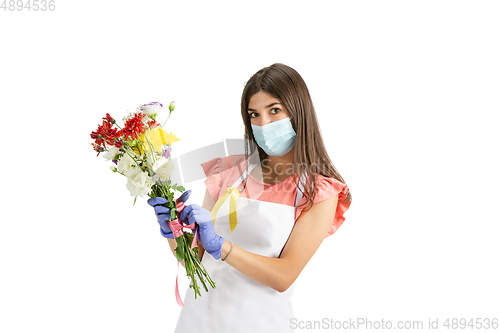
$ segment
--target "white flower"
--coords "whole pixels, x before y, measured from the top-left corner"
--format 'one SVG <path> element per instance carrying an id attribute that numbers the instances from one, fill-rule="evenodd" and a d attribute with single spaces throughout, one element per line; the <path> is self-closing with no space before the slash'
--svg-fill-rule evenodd
<path id="1" fill-rule="evenodd" d="M 126 176 L 128 177 L 136 175 L 140 170 L 141 172 L 140 168 L 134 160 L 127 154 L 125 154 L 120 160 L 118 163 L 117 170 L 122 173 Z"/>
<path id="2" fill-rule="evenodd" d="M 173 162 L 170 161 L 163 157 L 162 157 L 154 163 L 152 168 L 155 173 L 154 178 L 155 183 L 159 178 L 161 181 L 165 181 L 169 179 L 170 175 L 174 172 L 175 168 Z"/>
<path id="3" fill-rule="evenodd" d="M 119 154 L 119 148 L 112 146 L 112 147 L 108 149 L 108 150 L 103 156 L 103 158 L 107 161 L 113 160 L 115 156 Z"/>
<path id="4" fill-rule="evenodd" d="M 126 123 L 126 121 L 134 117 L 137 114 L 134 112 L 130 112 L 123 118 L 123 122 Z"/>
<path id="5" fill-rule="evenodd" d="M 162 104 L 157 102 L 151 102 L 141 107 L 141 111 L 152 119 L 156 119 L 155 118 L 163 108 Z"/>
<path id="6" fill-rule="evenodd" d="M 152 179 L 147 172 L 140 171 L 134 175 L 127 177 L 127 182 L 126 186 L 130 193 L 132 197 L 147 195 L 150 191 L 153 184 Z"/>

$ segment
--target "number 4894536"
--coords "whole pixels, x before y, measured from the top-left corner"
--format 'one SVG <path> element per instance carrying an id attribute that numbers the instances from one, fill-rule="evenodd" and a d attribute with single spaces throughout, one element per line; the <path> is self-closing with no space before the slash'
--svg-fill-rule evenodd
<path id="1" fill-rule="evenodd" d="M 4 0 L 0 6 L 0 9 L 7 11 L 32 11 L 30 10 L 37 11 L 55 11 L 55 0 Z"/>

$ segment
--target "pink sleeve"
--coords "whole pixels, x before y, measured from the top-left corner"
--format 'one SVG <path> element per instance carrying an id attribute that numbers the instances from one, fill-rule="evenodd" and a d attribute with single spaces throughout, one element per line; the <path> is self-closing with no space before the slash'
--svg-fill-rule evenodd
<path id="1" fill-rule="evenodd" d="M 345 219 L 343 215 L 347 210 L 352 202 L 344 203 L 343 202 L 346 198 L 349 189 L 346 185 L 339 181 L 333 178 L 328 178 L 318 175 L 317 190 L 316 197 L 315 195 L 314 203 L 320 202 L 324 200 L 332 197 L 338 194 L 338 201 L 336 210 L 335 215 L 329 230 L 325 237 L 328 237 L 335 233 L 340 226 L 341 226 Z M 300 208 L 296 208 L 296 221 L 303 210 Z M 301 204 L 305 202 L 307 198 L 302 198 Z"/>
<path id="2" fill-rule="evenodd" d="M 223 182 L 224 171 L 228 170 L 242 161 L 242 156 L 244 160 L 244 155 L 233 155 L 223 158 L 215 158 L 209 161 L 205 162 L 201 164 L 207 178 L 204 183 L 205 183 L 207 189 L 215 203 L 219 199 L 222 186 Z"/>

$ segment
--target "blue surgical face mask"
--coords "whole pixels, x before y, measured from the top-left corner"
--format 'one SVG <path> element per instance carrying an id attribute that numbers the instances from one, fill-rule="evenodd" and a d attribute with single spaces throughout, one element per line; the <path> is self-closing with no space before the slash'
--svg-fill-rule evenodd
<path id="1" fill-rule="evenodd" d="M 251 124 L 253 134 L 258 145 L 270 156 L 282 156 L 289 152 L 294 146 L 296 134 L 293 128 L 289 117 L 276 121 L 272 122 L 263 126 L 260 126 Z"/>

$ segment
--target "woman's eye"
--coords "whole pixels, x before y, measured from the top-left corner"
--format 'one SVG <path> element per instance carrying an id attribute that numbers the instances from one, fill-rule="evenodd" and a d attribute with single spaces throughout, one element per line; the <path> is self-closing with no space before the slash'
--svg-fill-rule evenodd
<path id="1" fill-rule="evenodd" d="M 254 118 L 258 116 L 258 113 L 254 112 L 250 112 L 249 114 L 250 118 Z M 275 114 L 281 111 L 280 110 L 279 108 L 272 108 L 271 111 L 272 114 Z M 272 111 L 276 110 L 276 112 L 274 112 Z"/>

